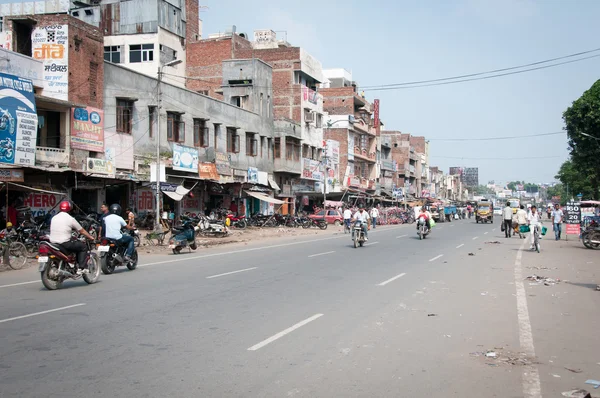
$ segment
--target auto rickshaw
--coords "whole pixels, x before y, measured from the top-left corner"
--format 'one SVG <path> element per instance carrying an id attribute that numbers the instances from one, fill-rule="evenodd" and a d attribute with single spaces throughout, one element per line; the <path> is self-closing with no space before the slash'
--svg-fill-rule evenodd
<path id="1" fill-rule="evenodd" d="M 476 223 L 486 223 L 488 222 L 493 223 L 493 203 L 488 200 L 482 200 L 477 203 L 476 216 Z"/>

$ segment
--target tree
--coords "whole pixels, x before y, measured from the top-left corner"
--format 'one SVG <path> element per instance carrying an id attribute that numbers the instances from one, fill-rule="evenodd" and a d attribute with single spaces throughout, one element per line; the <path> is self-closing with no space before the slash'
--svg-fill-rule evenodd
<path id="1" fill-rule="evenodd" d="M 595 192 L 597 195 L 597 191 L 593 186 L 591 180 L 587 178 L 586 173 L 582 173 L 574 161 L 568 160 L 563 163 L 560 168 L 558 174 L 554 177 L 561 182 L 564 187 L 562 192 L 565 194 L 560 195 L 563 203 L 581 193 L 585 199 L 596 199 Z"/>
<path id="2" fill-rule="evenodd" d="M 583 177 L 589 180 L 589 185 L 582 186 L 582 192 L 585 197 L 597 200 L 599 196 L 600 180 L 600 80 L 598 80 L 562 114 L 569 141 L 571 160 L 562 165 L 558 175 L 563 175 L 561 182 L 565 183 L 572 178 L 568 185 L 572 186 L 582 181 Z M 584 187 L 588 189 L 588 196 L 583 192 Z"/>
<path id="3" fill-rule="evenodd" d="M 567 200 L 567 197 L 565 187 L 562 183 L 558 183 L 560 184 L 557 184 L 552 187 L 548 187 L 547 190 L 547 199 L 551 201 L 553 197 L 559 197 L 560 199 L 560 203 L 564 204 Z"/>

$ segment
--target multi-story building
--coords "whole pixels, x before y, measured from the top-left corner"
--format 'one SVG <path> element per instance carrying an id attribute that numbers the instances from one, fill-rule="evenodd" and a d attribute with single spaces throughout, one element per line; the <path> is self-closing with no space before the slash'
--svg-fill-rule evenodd
<path id="1" fill-rule="evenodd" d="M 225 98 L 221 85 L 223 76 L 223 61 L 237 59 L 246 59 L 257 58 L 271 65 L 273 69 L 273 89 L 272 96 L 267 95 L 262 99 L 267 107 L 273 107 L 274 129 L 273 147 L 274 155 L 274 173 L 276 182 L 282 189 L 279 196 L 283 197 L 300 198 L 303 206 L 309 205 L 311 199 L 321 195 L 323 176 L 322 156 L 323 140 L 323 96 L 316 91 L 318 84 L 323 81 L 322 64 L 300 47 L 295 47 L 284 41 L 278 41 L 275 32 L 269 30 L 255 31 L 254 41 L 249 41 L 247 34 L 236 32 L 235 26 L 229 32 L 211 35 L 206 39 L 190 44 L 187 49 L 187 60 L 188 88 L 219 99 Z M 231 99 L 235 106 L 246 108 L 246 99 L 242 95 Z"/>
<path id="2" fill-rule="evenodd" d="M 340 146 L 340 173 L 343 177 L 341 187 L 348 188 L 374 193 L 379 176 L 377 164 L 378 142 L 377 136 L 378 130 L 374 125 L 372 117 L 372 104 L 362 95 L 357 92 L 357 87 L 350 73 L 343 69 L 325 70 L 327 81 L 320 90 L 324 100 L 324 110 L 328 115 L 325 124 L 325 138 L 338 141 Z"/>
<path id="3" fill-rule="evenodd" d="M 417 137 L 397 131 L 384 131 L 381 133 L 382 141 L 391 146 L 390 152 L 392 160 L 396 162 L 397 169 L 394 175 L 394 179 L 393 184 L 397 187 L 404 187 L 407 194 L 416 197 L 420 197 L 423 192 L 423 181 L 428 181 L 428 144 L 424 137 Z M 382 145 L 382 153 L 387 151 L 386 147 Z"/>

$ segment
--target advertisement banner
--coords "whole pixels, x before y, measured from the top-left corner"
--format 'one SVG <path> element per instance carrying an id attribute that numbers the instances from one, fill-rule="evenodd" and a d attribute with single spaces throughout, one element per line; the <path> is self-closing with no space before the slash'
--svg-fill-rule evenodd
<path id="1" fill-rule="evenodd" d="M 152 211 L 154 207 L 153 204 L 154 204 L 155 196 L 154 192 L 150 189 L 139 189 L 135 192 L 137 193 L 136 208 L 138 213 L 144 213 L 142 212 Z"/>
<path id="2" fill-rule="evenodd" d="M 258 184 L 259 180 L 258 179 L 258 169 L 253 167 L 249 167 L 247 173 L 247 181 L 250 183 L 254 183 Z"/>
<path id="3" fill-rule="evenodd" d="M 113 163 L 104 159 L 92 158 L 87 158 L 87 172 L 95 174 L 102 174 L 112 176 L 114 176 L 115 172 L 113 165 Z"/>
<path id="4" fill-rule="evenodd" d="M 354 149 L 355 145 L 354 136 L 353 134 L 348 134 L 348 149 L 347 154 L 349 162 L 354 160 Z"/>
<path id="5" fill-rule="evenodd" d="M 217 171 L 216 166 L 214 163 L 199 163 L 199 178 L 207 180 L 219 181 L 219 175 Z"/>
<path id="6" fill-rule="evenodd" d="M 0 73 L 0 163 L 34 166 L 35 161 L 38 121 L 32 81 L 8 74 Z"/>
<path id="7" fill-rule="evenodd" d="M 71 148 L 79 149 L 96 152 L 104 152 L 104 111 L 93 107 L 85 108 L 72 108 L 71 133 Z"/>
<path id="8" fill-rule="evenodd" d="M 0 181 L 9 182 L 24 182 L 24 170 L 22 169 L 0 169 Z"/>
<path id="9" fill-rule="evenodd" d="M 198 173 L 198 151 L 196 148 L 184 146 L 177 144 L 173 144 L 173 170 L 185 171 L 189 172 Z"/>
<path id="10" fill-rule="evenodd" d="M 374 121 L 374 127 L 375 129 L 379 128 L 380 122 L 379 113 L 380 103 L 379 99 L 374 99 L 373 105 Z"/>
<path id="11" fill-rule="evenodd" d="M 581 211 L 581 206 L 579 202 L 568 202 L 564 208 L 564 218 L 566 226 L 566 235 L 580 235 Z"/>
<path id="12" fill-rule="evenodd" d="M 317 181 L 323 181 L 323 174 L 321 171 L 321 165 L 319 161 L 314 160 L 306 158 L 302 158 L 302 178 Z"/>
<path id="13" fill-rule="evenodd" d="M 45 96 L 66 101 L 68 100 L 68 53 L 69 49 L 68 34 L 68 25 L 52 25 L 44 27 L 35 28 L 32 33 L 31 41 L 32 45 L 32 57 L 42 61 L 44 65 L 44 88 L 43 93 Z"/>
<path id="14" fill-rule="evenodd" d="M 220 152 L 216 152 L 215 155 L 215 164 L 219 175 L 230 176 L 232 175 L 232 170 L 231 168 L 229 156 L 225 153 Z"/>
<path id="15" fill-rule="evenodd" d="M 295 178 L 296 179 L 291 179 L 291 190 L 292 194 L 294 194 L 298 192 L 314 192 L 315 190 L 315 185 L 314 181 L 311 181 L 303 179 L 299 179 Z"/>
<path id="16" fill-rule="evenodd" d="M 340 145 L 338 141 L 334 140 L 328 140 L 326 141 L 327 149 L 327 156 L 332 163 L 335 164 L 339 163 L 340 151 Z"/>
<path id="17" fill-rule="evenodd" d="M 31 211 L 33 217 L 46 215 L 49 212 L 54 208 L 54 210 L 50 213 L 54 214 L 58 212 L 58 209 L 54 207 L 59 204 L 62 197 L 61 195 L 50 194 L 44 193 L 30 193 L 25 197 L 24 201 L 24 205 L 29 207 Z"/>

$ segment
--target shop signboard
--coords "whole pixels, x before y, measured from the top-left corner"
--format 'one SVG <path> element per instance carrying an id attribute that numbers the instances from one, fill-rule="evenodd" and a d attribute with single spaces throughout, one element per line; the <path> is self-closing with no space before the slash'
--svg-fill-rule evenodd
<path id="1" fill-rule="evenodd" d="M 59 204 L 63 196 L 54 194 L 43 193 L 39 193 L 31 193 L 26 196 L 24 200 L 24 205 L 30 208 L 33 217 L 42 216 L 46 215 L 50 211 L 54 215 L 57 211 L 56 206 Z M 52 212 L 51 211 L 54 208 Z"/>
<path id="2" fill-rule="evenodd" d="M 216 166 L 214 163 L 199 163 L 198 167 L 199 171 L 199 178 L 207 180 L 219 181 L 219 175 L 217 171 Z"/>
<path id="3" fill-rule="evenodd" d="M 184 171 L 194 173 L 198 173 L 198 149 L 177 144 L 173 144 L 173 163 L 172 161 L 173 170 Z"/>
<path id="4" fill-rule="evenodd" d="M 335 140 L 327 140 L 326 143 L 327 147 L 327 151 L 326 151 L 328 159 L 329 160 L 334 164 L 340 163 L 339 162 L 340 145 L 339 142 Z"/>
<path id="5" fill-rule="evenodd" d="M 37 136 L 38 120 L 32 81 L 28 79 L 23 79 L 13 75 L 0 73 L 0 163 L 30 166 L 35 165 L 35 157 Z"/>
<path id="6" fill-rule="evenodd" d="M 161 182 L 160 184 L 160 188 L 162 192 L 176 192 L 177 188 L 180 185 L 176 184 L 164 182 Z M 152 184 L 150 188 L 154 191 L 156 191 L 156 184 Z"/>
<path id="7" fill-rule="evenodd" d="M 138 213 L 150 211 L 154 210 L 154 203 L 155 195 L 151 189 L 137 189 L 137 195 L 136 208 Z"/>
<path id="8" fill-rule="evenodd" d="M 564 218 L 566 226 L 566 235 L 580 235 L 581 211 L 581 207 L 579 202 L 572 202 L 568 202 L 564 208 Z"/>
<path id="9" fill-rule="evenodd" d="M 348 144 L 347 157 L 349 161 L 353 161 L 354 159 L 354 150 L 355 144 L 354 135 L 349 133 L 348 136 Z"/>
<path id="10" fill-rule="evenodd" d="M 248 167 L 247 176 L 247 180 L 249 183 L 253 183 L 257 184 L 259 183 L 258 174 L 258 169 L 254 167 Z"/>
<path id="11" fill-rule="evenodd" d="M 315 185 L 314 181 L 303 179 L 296 178 L 291 180 L 291 190 L 293 194 L 297 192 L 311 192 L 315 191 Z"/>
<path id="12" fill-rule="evenodd" d="M 113 163 L 104 159 L 92 158 L 87 158 L 87 173 L 100 174 L 110 176 L 115 176 L 115 170 L 113 166 Z"/>
<path id="13" fill-rule="evenodd" d="M 231 176 L 232 175 L 232 171 L 229 156 L 225 153 L 220 152 L 216 152 L 215 155 L 215 164 L 219 175 L 227 176 Z"/>
<path id="14" fill-rule="evenodd" d="M 69 84 L 69 60 L 68 58 L 69 48 L 68 25 L 49 25 L 33 29 L 31 37 L 32 53 L 33 58 L 42 61 L 44 66 L 44 86 L 43 95 L 61 100 L 67 101 L 69 92 L 68 88 Z"/>
<path id="15" fill-rule="evenodd" d="M 22 169 L 0 169 L 0 181 L 9 182 L 24 182 L 24 170 Z"/>
<path id="16" fill-rule="evenodd" d="M 305 179 L 317 181 L 323 181 L 323 175 L 321 171 L 321 164 L 319 161 L 306 158 L 302 158 L 302 178 Z"/>
<path id="17" fill-rule="evenodd" d="M 71 114 L 72 114 L 71 127 L 71 148 L 79 149 L 96 152 L 104 152 L 104 111 L 93 107 L 85 108 L 73 108 Z"/>

